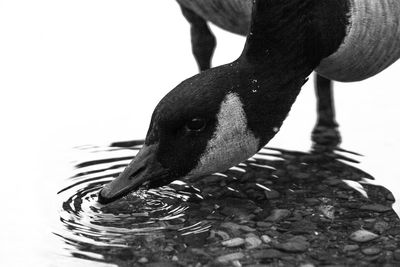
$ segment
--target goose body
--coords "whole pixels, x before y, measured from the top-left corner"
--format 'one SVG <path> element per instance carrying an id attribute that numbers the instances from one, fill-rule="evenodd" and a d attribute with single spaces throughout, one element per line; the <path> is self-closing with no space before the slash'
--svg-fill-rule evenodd
<path id="1" fill-rule="evenodd" d="M 396 0 L 341 0 L 337 1 L 348 5 L 349 9 L 346 14 L 347 19 L 346 30 L 346 35 L 334 53 L 323 59 L 316 70 L 317 73 L 331 80 L 345 82 L 360 81 L 372 77 L 386 68 L 396 61 L 400 56 L 400 1 Z M 250 26 L 251 9 L 253 0 L 178 0 L 179 3 L 192 10 L 207 20 L 228 31 L 242 35 L 246 35 Z M 331 9 L 322 10 L 320 20 L 330 16 Z"/>
<path id="2" fill-rule="evenodd" d="M 99 202 L 108 203 L 143 185 L 155 187 L 167 184 L 176 179 L 193 178 L 225 170 L 255 154 L 277 133 L 302 87 L 313 70 L 333 80 L 350 81 L 366 79 L 381 71 L 397 60 L 400 56 L 399 33 L 400 0 L 281 0 L 192 0 L 179 0 L 184 15 L 192 25 L 192 38 L 200 49 L 194 50 L 196 59 L 205 57 L 209 59 L 215 43 L 202 16 L 231 31 L 241 33 L 248 28 L 246 43 L 241 56 L 232 63 L 209 69 L 205 63 L 198 64 L 204 71 L 185 80 L 168 93 L 159 103 L 153 113 L 144 146 L 135 158 L 119 176 L 100 191 Z M 329 80 L 323 79 L 318 92 L 329 88 Z M 323 126 L 335 126 L 334 120 L 326 120 L 322 117 Z M 321 106 L 329 105 L 329 101 L 321 101 Z M 203 50 L 204 36 L 206 41 Z"/>
<path id="3" fill-rule="evenodd" d="M 349 0 L 350 5 L 349 20 L 349 24 L 346 30 L 347 34 L 341 45 L 335 53 L 324 59 L 318 67 L 316 71 L 320 74 L 332 80 L 347 82 L 364 80 L 373 76 L 385 69 L 397 60 L 400 56 L 400 1 L 394 0 Z"/>

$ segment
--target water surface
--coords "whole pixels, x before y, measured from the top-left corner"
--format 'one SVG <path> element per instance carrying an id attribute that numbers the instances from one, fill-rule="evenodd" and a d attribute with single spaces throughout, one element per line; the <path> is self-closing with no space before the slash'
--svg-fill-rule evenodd
<path id="1" fill-rule="evenodd" d="M 318 184 L 327 177 L 339 178 L 361 195 L 368 196 L 362 185 L 366 180 L 373 179 L 371 175 L 355 167 L 361 156 L 355 153 L 342 150 L 321 154 L 314 151 L 309 153 L 269 148 L 263 149 L 254 157 L 224 173 L 219 173 L 194 181 L 176 181 L 169 185 L 150 190 L 140 189 L 108 205 L 102 205 L 97 202 L 97 195 L 102 186 L 118 175 L 137 153 L 142 145 L 140 140 L 127 147 L 98 147 L 86 146 L 77 148 L 83 156 L 84 160 L 77 162 L 71 176 L 66 181 L 66 185 L 58 194 L 60 223 L 53 232 L 64 244 L 64 255 L 70 258 L 71 262 L 87 260 L 86 264 L 96 266 L 101 263 L 113 263 L 118 265 L 135 264 L 170 259 L 178 252 L 185 251 L 187 247 L 194 248 L 202 248 L 210 242 L 210 235 L 216 234 L 212 227 L 225 222 L 235 221 L 245 224 L 265 218 L 271 212 L 271 205 L 268 199 L 269 193 L 283 187 L 286 195 L 295 192 L 307 192 L 307 185 L 303 189 L 302 184 Z"/>

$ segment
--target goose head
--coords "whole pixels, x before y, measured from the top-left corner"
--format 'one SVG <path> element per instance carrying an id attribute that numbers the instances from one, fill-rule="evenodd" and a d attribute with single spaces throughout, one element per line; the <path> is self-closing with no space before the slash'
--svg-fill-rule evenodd
<path id="1" fill-rule="evenodd" d="M 109 203 L 144 185 L 151 188 L 165 185 L 177 179 L 194 178 L 226 170 L 252 156 L 272 138 L 279 129 L 291 106 L 297 94 L 290 90 L 285 90 L 286 86 L 293 87 L 291 82 L 283 85 L 265 75 L 266 71 L 258 71 L 237 62 L 208 70 L 184 81 L 166 95 L 159 103 L 154 110 L 144 145 L 134 159 L 118 177 L 103 188 L 99 194 L 99 203 Z M 282 90 L 276 87 L 281 86 Z"/>
<path id="2" fill-rule="evenodd" d="M 252 156 L 277 133 L 308 76 L 319 64 L 323 58 L 333 53 L 345 34 L 345 13 L 337 12 L 321 25 L 314 15 L 325 8 L 325 1 L 281 0 L 254 0 L 251 24 L 244 49 L 239 59 L 230 64 L 210 69 L 186 80 L 166 95 L 155 108 L 144 145 L 138 154 L 124 171 L 114 180 L 105 186 L 99 193 L 99 202 L 108 203 L 143 185 L 154 187 L 165 185 L 176 179 L 194 178 L 225 170 Z M 329 10 L 340 11 L 341 3 L 335 1 Z M 340 31 L 326 30 L 332 25 L 340 25 Z M 325 37 L 320 33 L 328 33 Z M 333 35 L 329 32 L 339 32 Z"/>

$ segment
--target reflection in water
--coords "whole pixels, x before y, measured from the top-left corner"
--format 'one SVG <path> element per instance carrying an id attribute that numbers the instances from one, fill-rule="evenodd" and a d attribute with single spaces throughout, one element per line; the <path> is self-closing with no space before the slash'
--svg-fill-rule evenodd
<path id="1" fill-rule="evenodd" d="M 215 241 L 216 235 L 225 235 L 213 227 L 227 221 L 254 226 L 259 221 L 263 221 L 270 215 L 272 207 L 285 207 L 285 209 L 297 209 L 297 205 L 305 199 L 311 202 L 330 202 L 323 196 L 333 187 L 339 185 L 342 189 L 334 191 L 344 200 L 343 205 L 367 194 L 373 193 L 375 202 L 395 201 L 389 192 L 381 188 L 379 194 L 370 186 L 359 184 L 364 179 L 374 179 L 369 174 L 351 165 L 358 162 L 353 159 L 357 154 L 342 150 L 324 150 L 317 147 L 309 153 L 268 148 L 263 149 L 254 157 L 222 174 L 215 174 L 196 181 L 177 181 L 168 186 L 149 190 L 140 189 L 119 200 L 105 206 L 98 204 L 97 195 L 102 186 L 117 176 L 136 154 L 141 147 L 142 141 L 126 142 L 102 149 L 94 147 L 80 147 L 87 155 L 91 155 L 95 158 L 76 164 L 75 174 L 68 180 L 69 185 L 58 193 L 63 205 L 59 216 L 63 227 L 54 233 L 63 239 L 71 256 L 79 258 L 118 264 L 144 262 L 148 260 L 170 259 L 178 251 L 185 251 L 187 247 L 196 248 Z M 351 186 L 355 189 L 349 194 L 342 188 Z M 202 255 L 206 258 L 211 255 Z"/>

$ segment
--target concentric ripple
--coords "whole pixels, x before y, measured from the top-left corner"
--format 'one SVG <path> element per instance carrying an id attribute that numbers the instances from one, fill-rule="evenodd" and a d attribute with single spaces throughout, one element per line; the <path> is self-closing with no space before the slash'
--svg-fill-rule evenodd
<path id="1" fill-rule="evenodd" d="M 60 191 L 59 195 L 62 200 L 62 208 L 60 212 L 60 219 L 64 228 L 57 233 L 67 244 L 72 245 L 71 252 L 81 257 L 102 260 L 105 252 L 100 249 L 134 247 L 144 241 L 146 236 L 167 235 L 189 235 L 207 231 L 210 227 L 209 223 L 203 222 L 201 218 L 196 218 L 192 216 L 189 221 L 187 210 L 196 206 L 201 198 L 196 189 L 181 182 L 155 189 L 136 191 L 121 199 L 107 205 L 102 205 L 97 202 L 97 195 L 101 188 L 119 174 L 138 152 L 141 146 L 139 145 L 129 149 L 107 148 L 102 150 L 96 147 L 81 147 L 80 150 L 85 150 L 85 155 L 90 154 L 95 157 L 91 160 L 78 163 L 74 174 L 69 180 L 70 184 Z M 93 254 L 94 251 L 99 251 L 99 255 Z"/>

